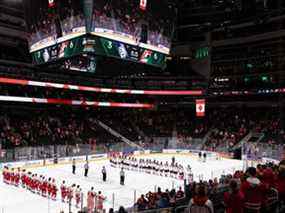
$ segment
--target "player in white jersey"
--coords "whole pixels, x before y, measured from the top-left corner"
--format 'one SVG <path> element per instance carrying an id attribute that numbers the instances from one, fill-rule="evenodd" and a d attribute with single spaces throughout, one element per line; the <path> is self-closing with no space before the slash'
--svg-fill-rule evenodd
<path id="1" fill-rule="evenodd" d="M 182 180 L 184 179 L 184 169 L 182 165 L 179 165 L 179 169 L 178 167 L 179 171 L 179 179 Z"/>
<path id="2" fill-rule="evenodd" d="M 169 175 L 169 169 L 170 169 L 167 161 L 164 165 L 164 174 L 167 178 Z"/>

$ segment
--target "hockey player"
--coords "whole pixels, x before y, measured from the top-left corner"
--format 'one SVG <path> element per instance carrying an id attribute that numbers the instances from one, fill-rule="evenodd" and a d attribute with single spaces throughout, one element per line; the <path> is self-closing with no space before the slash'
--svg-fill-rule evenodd
<path id="1" fill-rule="evenodd" d="M 14 182 L 15 186 L 17 186 L 18 188 L 20 181 L 20 169 L 19 167 L 17 171 L 15 171 L 15 175 Z"/>
<path id="2" fill-rule="evenodd" d="M 62 203 L 63 202 L 65 202 L 67 194 L 67 188 L 65 184 L 65 181 L 63 181 L 60 188 L 61 192 Z"/>
<path id="3" fill-rule="evenodd" d="M 178 169 L 179 173 L 179 179 L 182 180 L 184 179 L 184 169 L 182 165 L 180 165 Z"/>
<path id="4" fill-rule="evenodd" d="M 8 182 L 9 176 L 8 178 L 9 174 L 9 170 L 8 167 L 5 166 L 2 172 L 3 178 L 3 182 L 7 184 L 9 184 L 9 180 Z"/>
<path id="5" fill-rule="evenodd" d="M 103 212 L 103 202 L 104 202 L 106 198 L 102 195 L 101 191 L 99 191 L 95 199 L 96 199 L 95 205 L 96 205 L 95 207 L 97 211 L 95 212 Z"/>
<path id="6" fill-rule="evenodd" d="M 41 183 L 37 175 L 38 174 L 35 174 L 33 182 L 35 183 L 33 183 L 34 185 L 35 190 L 34 188 L 34 190 L 36 191 L 34 192 L 39 194 L 40 190 L 39 188 Z"/>
<path id="7" fill-rule="evenodd" d="M 21 173 L 21 183 L 23 188 L 26 188 L 26 179 L 27 177 L 26 170 L 23 169 Z"/>
<path id="8" fill-rule="evenodd" d="M 160 172 L 160 176 L 163 176 L 164 172 L 164 167 L 162 162 L 159 163 L 161 164 L 157 164 L 157 172 Z"/>
<path id="9" fill-rule="evenodd" d="M 173 178 L 177 178 L 178 177 L 179 167 L 178 169 L 178 164 L 176 163 L 173 167 Z"/>
<path id="10" fill-rule="evenodd" d="M 29 188 L 32 193 L 35 193 L 35 174 L 31 174 L 30 178 L 29 179 Z"/>
<path id="11" fill-rule="evenodd" d="M 137 171 L 138 171 L 138 160 L 136 159 L 134 159 L 134 170 Z"/>
<path id="12" fill-rule="evenodd" d="M 51 198 L 54 200 L 56 200 L 57 194 L 58 189 L 57 188 L 55 181 L 55 179 L 52 179 L 51 188 Z"/>
<path id="13" fill-rule="evenodd" d="M 95 203 L 95 199 L 96 193 L 95 194 L 94 189 L 93 186 L 89 192 L 88 190 L 87 199 L 87 203 L 88 213 L 90 213 L 94 212 Z"/>
<path id="14" fill-rule="evenodd" d="M 81 189 L 79 185 L 78 185 L 75 191 L 75 195 L 76 207 L 79 208 L 79 205 L 81 201 Z"/>
<path id="15" fill-rule="evenodd" d="M 43 197 L 46 197 L 47 195 L 48 186 L 48 182 L 45 177 L 42 177 L 41 192 Z"/>
<path id="16" fill-rule="evenodd" d="M 15 172 L 13 167 L 10 172 L 10 184 L 13 185 L 14 185 L 15 176 Z"/>
<path id="17" fill-rule="evenodd" d="M 193 176 L 192 171 L 190 165 L 188 165 L 186 169 L 188 181 L 188 184 L 191 184 L 193 181 Z"/>
<path id="18" fill-rule="evenodd" d="M 32 175 L 31 172 L 28 172 L 26 176 L 26 188 L 29 190 L 31 190 L 31 179 Z"/>
<path id="19" fill-rule="evenodd" d="M 169 166 L 167 161 L 164 166 L 164 173 L 165 177 L 168 177 L 169 173 Z"/>
<path id="20" fill-rule="evenodd" d="M 71 203 L 74 197 L 75 190 L 76 186 L 74 183 L 72 186 L 67 188 L 67 196 L 68 202 L 70 202 Z"/>
<path id="21" fill-rule="evenodd" d="M 52 189 L 52 185 L 51 178 L 48 178 L 47 185 L 47 193 L 48 197 L 51 197 Z"/>

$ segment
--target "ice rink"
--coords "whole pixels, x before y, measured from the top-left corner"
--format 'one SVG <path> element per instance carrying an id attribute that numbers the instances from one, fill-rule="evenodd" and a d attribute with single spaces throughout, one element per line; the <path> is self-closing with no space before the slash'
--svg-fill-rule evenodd
<path id="1" fill-rule="evenodd" d="M 113 206 L 113 202 L 116 210 L 121 204 L 125 207 L 131 207 L 134 203 L 134 197 L 138 198 L 140 195 L 149 191 L 154 191 L 159 185 L 163 190 L 168 189 L 177 188 L 183 185 L 183 181 L 167 177 L 163 177 L 134 171 L 126 171 L 125 187 L 119 184 L 119 169 L 110 167 L 108 160 L 98 160 L 90 163 L 90 169 L 88 178 L 83 177 L 83 164 L 77 164 L 76 176 L 71 174 L 71 164 L 61 165 L 54 165 L 46 167 L 32 169 L 28 169 L 35 173 L 44 175 L 48 177 L 56 178 L 58 188 L 64 179 L 69 186 L 74 183 L 81 186 L 85 195 L 84 200 L 86 204 L 86 192 L 93 186 L 96 192 L 101 191 L 106 198 L 104 205 L 107 209 Z M 58 192 L 58 201 L 52 201 L 18 187 L 10 186 L 3 183 L 1 174 L 0 193 L 0 213 L 14 213 L 18 212 L 27 213 L 59 213 L 61 209 L 68 213 L 68 204 L 64 204 L 59 200 L 60 196 Z M 190 165 L 194 174 L 194 179 L 199 181 L 199 178 L 206 180 L 216 177 L 220 177 L 224 173 L 231 173 L 235 170 L 242 169 L 242 161 L 226 159 L 217 160 L 209 159 L 206 163 L 198 161 L 196 157 L 190 155 L 174 154 L 176 161 L 186 166 Z M 152 155 L 144 156 L 145 159 L 155 159 L 163 162 L 167 161 L 171 162 L 172 154 L 154 154 Z M 103 183 L 101 173 L 102 166 L 106 166 L 107 172 L 107 182 Z M 79 210 L 72 206 L 72 212 L 76 212 Z"/>

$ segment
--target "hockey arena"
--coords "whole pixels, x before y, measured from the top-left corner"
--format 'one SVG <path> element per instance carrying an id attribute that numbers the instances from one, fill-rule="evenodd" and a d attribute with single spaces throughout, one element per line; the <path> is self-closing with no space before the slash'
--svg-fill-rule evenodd
<path id="1" fill-rule="evenodd" d="M 98 191 L 104 192 L 103 196 L 107 199 L 104 202 L 104 208 L 108 209 L 111 208 L 117 209 L 122 205 L 130 209 L 133 208 L 137 198 L 151 191 L 155 192 L 159 186 L 164 192 L 167 188 L 170 192 L 173 189 L 179 190 L 179 187 L 183 188 L 185 181 L 205 181 L 217 179 L 226 174 L 232 173 L 243 168 L 243 162 L 239 160 L 235 160 L 218 157 L 216 153 L 205 159 L 202 156 L 200 160 L 197 154 L 188 154 L 184 153 L 177 154 L 175 150 L 166 150 L 166 153 L 156 154 L 133 155 L 136 159 L 143 159 L 154 160 L 165 163 L 170 162 L 175 158 L 175 162 L 183 166 L 183 172 L 186 177 L 179 177 L 179 174 L 175 175 L 165 174 L 165 172 L 161 172 L 159 166 L 159 171 L 147 171 L 140 169 L 135 169 L 131 167 L 119 165 L 115 167 L 111 166 L 109 159 L 104 155 L 102 159 L 90 160 L 90 169 L 87 177 L 84 177 L 84 161 L 80 160 L 76 165 L 76 173 L 72 175 L 72 163 L 65 163 L 45 166 L 39 165 L 27 167 L 27 171 L 54 178 L 59 188 L 62 181 L 66 181 L 67 185 L 75 184 L 80 186 L 84 195 L 87 195 L 88 190 L 92 187 Z M 4 184 L 1 177 L 1 185 L 0 197 L 2 201 L 1 208 L 2 212 L 17 212 L 20 210 L 26 212 L 41 212 L 41 211 L 53 213 L 69 208 L 69 202 L 62 203 L 59 194 L 56 201 L 47 198 L 22 188 L 21 186 L 16 187 L 12 185 Z M 72 212 L 78 211 L 81 207 L 81 205 L 86 206 L 86 202 L 87 198 L 83 198 L 83 203 L 77 208 L 75 201 L 71 204 L 71 208 Z M 120 168 L 125 167 L 125 184 L 120 186 Z M 103 183 L 101 170 L 104 165 L 107 171 L 107 180 Z M 188 166 L 191 166 L 191 171 L 186 170 Z M 196 174 L 190 177 L 189 174 Z"/>
<path id="2" fill-rule="evenodd" d="M 281 213 L 285 212 L 285 0 L 0 0 L 0 213 Z"/>

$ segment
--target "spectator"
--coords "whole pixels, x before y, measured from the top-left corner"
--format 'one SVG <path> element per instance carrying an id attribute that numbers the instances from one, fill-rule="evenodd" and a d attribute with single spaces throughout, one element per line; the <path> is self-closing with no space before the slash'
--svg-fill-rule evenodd
<path id="1" fill-rule="evenodd" d="M 141 197 L 137 200 L 137 204 L 135 205 L 137 205 L 137 209 L 140 211 L 141 210 L 145 210 L 147 206 L 147 201 L 144 196 L 145 195 L 141 195 Z"/>
<path id="2" fill-rule="evenodd" d="M 284 202 L 285 202 L 285 160 L 284 160 L 280 162 L 279 167 L 279 171 L 276 182 L 276 187 L 278 191 L 279 195 L 279 199 Z"/>
<path id="3" fill-rule="evenodd" d="M 241 191 L 244 195 L 244 206 L 245 212 L 259 213 L 261 209 L 263 203 L 265 199 L 265 189 L 261 182 L 256 176 L 257 175 L 256 170 L 254 167 L 250 167 L 247 171 L 248 178 L 242 183 L 241 187 Z"/>
<path id="4" fill-rule="evenodd" d="M 205 208 L 209 209 L 209 213 L 214 213 L 213 206 L 212 202 L 208 199 L 206 186 L 204 184 L 200 184 L 196 187 L 194 196 L 190 201 L 189 206 L 189 210 L 192 209 L 193 206 L 197 206 L 202 208 L 207 207 Z M 193 213 L 197 213 L 195 212 L 190 212 Z"/>
<path id="5" fill-rule="evenodd" d="M 244 200 L 244 196 L 243 195 L 240 191 L 237 182 L 234 180 L 233 179 L 230 183 L 230 191 L 224 193 L 224 202 L 226 209 L 226 213 L 243 213 Z"/>
<path id="6" fill-rule="evenodd" d="M 120 206 L 118 212 L 119 213 L 127 213 L 127 212 L 123 206 Z"/>

